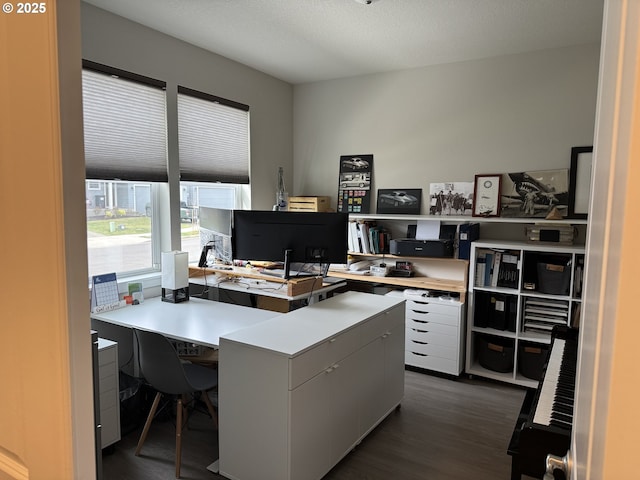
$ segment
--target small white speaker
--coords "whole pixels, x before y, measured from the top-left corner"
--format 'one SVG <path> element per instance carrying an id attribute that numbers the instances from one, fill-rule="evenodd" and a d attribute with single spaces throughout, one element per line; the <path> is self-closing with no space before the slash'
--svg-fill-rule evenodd
<path id="1" fill-rule="evenodd" d="M 162 252 L 161 258 L 162 266 L 162 276 L 161 280 L 162 296 L 162 300 L 176 303 L 187 300 L 189 296 L 188 289 L 189 284 L 188 275 L 188 252 L 174 251 Z"/>

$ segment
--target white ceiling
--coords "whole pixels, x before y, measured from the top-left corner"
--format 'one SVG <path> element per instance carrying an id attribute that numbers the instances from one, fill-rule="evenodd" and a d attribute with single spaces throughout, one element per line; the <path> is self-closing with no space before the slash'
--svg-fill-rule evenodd
<path id="1" fill-rule="evenodd" d="M 603 0 L 373 0 L 369 6 L 354 0 L 84 0 L 89 3 L 187 42 L 229 58 L 293 84 L 297 84 L 372 73 L 389 71 L 567 46 L 600 42 Z"/>

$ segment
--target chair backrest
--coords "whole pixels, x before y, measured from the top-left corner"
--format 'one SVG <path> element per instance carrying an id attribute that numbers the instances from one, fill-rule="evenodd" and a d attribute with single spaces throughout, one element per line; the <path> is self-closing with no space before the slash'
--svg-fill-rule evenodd
<path id="1" fill-rule="evenodd" d="M 140 367 L 143 375 L 147 381 L 154 389 L 167 394 L 180 394 L 193 392 L 194 388 L 188 382 L 181 362 L 173 346 L 167 338 L 160 334 L 136 329 L 134 332 L 138 342 Z"/>

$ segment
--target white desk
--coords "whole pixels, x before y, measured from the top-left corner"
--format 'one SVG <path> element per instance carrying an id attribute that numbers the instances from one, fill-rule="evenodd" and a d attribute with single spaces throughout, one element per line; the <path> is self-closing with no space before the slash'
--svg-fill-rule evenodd
<path id="1" fill-rule="evenodd" d="M 188 301 L 176 304 L 161 301 L 160 297 L 149 298 L 139 305 L 133 305 L 107 312 L 91 314 L 92 318 L 113 324 L 125 327 L 160 333 L 171 338 L 216 348 L 218 347 L 220 336 L 230 333 L 280 315 L 281 313 L 196 298 L 192 298 Z"/>
<path id="2" fill-rule="evenodd" d="M 283 315 L 276 312 L 195 298 L 185 302 L 175 304 L 161 301 L 160 297 L 146 299 L 142 304 L 129 306 L 116 310 L 91 314 L 92 318 L 120 326 L 155 332 L 174 339 L 190 342 L 215 348 L 219 346 L 221 336 L 249 327 L 268 319 Z M 207 467 L 211 472 L 218 473 L 218 460 Z"/>

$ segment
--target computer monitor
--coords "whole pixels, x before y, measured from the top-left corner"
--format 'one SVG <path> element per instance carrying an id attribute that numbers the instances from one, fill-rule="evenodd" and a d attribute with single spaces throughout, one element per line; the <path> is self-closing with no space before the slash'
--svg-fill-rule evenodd
<path id="1" fill-rule="evenodd" d="M 221 262 L 226 264 L 231 263 L 232 259 L 231 243 L 232 225 L 232 210 L 208 207 L 199 207 L 199 224 L 201 255 L 199 266 L 203 267 L 208 265 L 208 254 L 212 251 L 216 262 Z"/>
<path id="2" fill-rule="evenodd" d="M 234 210 L 233 217 L 232 251 L 234 259 L 284 262 L 284 278 L 289 278 L 291 262 L 306 263 L 347 263 L 348 214 L 328 212 L 300 212 L 245 210 Z"/>

